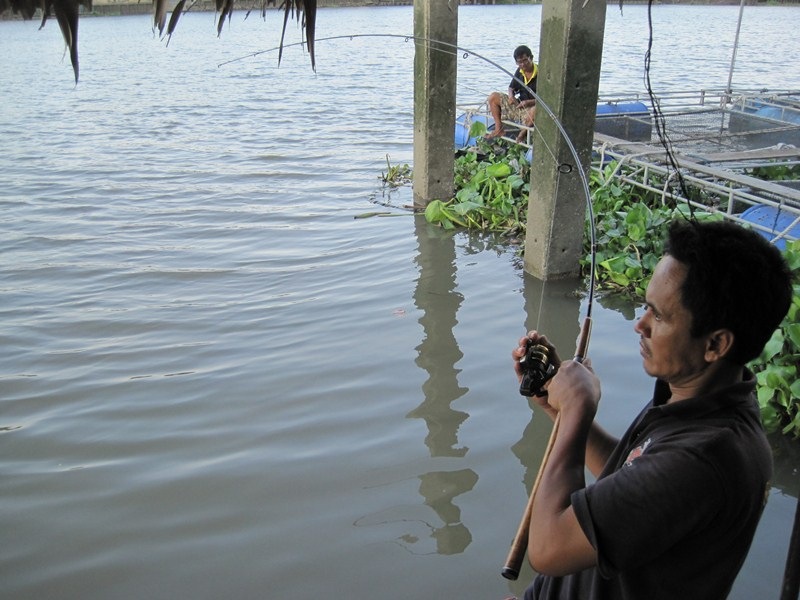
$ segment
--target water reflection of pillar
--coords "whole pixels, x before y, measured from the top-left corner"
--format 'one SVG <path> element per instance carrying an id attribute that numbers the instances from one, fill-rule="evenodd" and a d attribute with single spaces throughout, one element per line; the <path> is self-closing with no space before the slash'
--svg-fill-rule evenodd
<path id="1" fill-rule="evenodd" d="M 423 313 L 418 322 L 423 326 L 423 339 L 417 348 L 418 354 L 416 363 L 429 374 L 422 387 L 424 399 L 421 404 L 407 414 L 408 418 L 422 418 L 425 422 L 429 431 L 424 441 L 432 457 L 463 457 L 469 449 L 458 445 L 458 429 L 469 414 L 452 409 L 451 403 L 465 394 L 467 389 L 459 386 L 456 364 L 463 356 L 453 332 L 463 297 L 456 290 L 455 243 L 452 235 L 428 225 L 422 217 L 417 217 L 416 224 L 418 251 L 416 262 L 419 267 L 419 275 L 414 295 L 415 306 Z M 469 530 L 461 521 L 461 510 L 454 502 L 455 497 L 472 489 L 479 478 L 471 468 L 452 471 L 435 471 L 421 474 L 419 491 L 445 525 L 434 529 L 431 535 L 436 541 L 438 554 L 455 554 L 463 552 L 472 540 Z"/>
<path id="2" fill-rule="evenodd" d="M 559 356 L 563 358 L 572 358 L 580 330 L 580 301 L 574 292 L 581 287 L 581 282 L 575 279 L 544 282 L 525 272 L 523 292 L 526 316 L 525 331 L 535 329 L 545 334 L 558 350 Z M 548 416 L 531 402 L 533 409 L 532 417 L 525 429 L 520 440 L 512 446 L 512 450 L 525 468 L 523 479 L 526 490 L 530 490 L 535 479 L 550 436 L 552 422 Z"/>
<path id="3" fill-rule="evenodd" d="M 420 475 L 420 492 L 425 499 L 425 504 L 431 507 L 445 524 L 443 527 L 435 527 L 430 535 L 436 540 L 437 554 L 451 555 L 463 552 L 472 541 L 470 530 L 461 521 L 461 510 L 453 501 L 456 496 L 472 489 L 477 482 L 479 476 L 471 469 L 462 469 L 457 471 L 435 471 Z"/>
<path id="4" fill-rule="evenodd" d="M 432 227 L 419 217 L 416 224 L 419 251 L 416 260 L 419 267 L 419 275 L 414 294 L 415 305 L 423 313 L 418 322 L 423 326 L 423 339 L 416 349 L 419 353 L 415 363 L 430 375 L 422 386 L 424 400 L 417 408 L 408 413 L 408 417 L 424 419 L 429 432 L 425 440 L 432 456 L 464 456 L 468 449 L 457 447 L 457 434 L 460 425 L 469 415 L 451 408 L 451 403 L 466 393 L 467 389 L 459 386 L 457 377 L 459 372 L 454 366 L 463 356 L 454 337 L 453 329 L 457 323 L 457 313 L 463 298 L 455 289 L 455 244 L 452 235 Z"/>

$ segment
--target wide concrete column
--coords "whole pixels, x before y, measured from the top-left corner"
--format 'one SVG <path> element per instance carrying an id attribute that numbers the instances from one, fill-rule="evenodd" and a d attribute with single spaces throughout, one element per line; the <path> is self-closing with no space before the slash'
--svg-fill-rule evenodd
<path id="1" fill-rule="evenodd" d="M 576 164 L 567 144 L 554 122 L 542 107 L 537 110 L 536 127 L 540 133 L 535 138 L 525 251 L 524 270 L 541 279 L 574 277 L 578 274 L 586 212 L 586 200 L 578 169 L 583 168 L 588 178 L 599 84 L 606 10 L 606 0 L 543 0 L 537 93 L 563 125 L 578 152 L 581 165 Z"/>
<path id="2" fill-rule="evenodd" d="M 454 144 L 457 54 L 453 48 L 457 43 L 458 15 L 458 0 L 414 0 L 415 63 L 414 68 L 414 116 L 413 189 L 414 205 L 424 206 L 434 199 L 448 200 L 453 196 L 454 162 Z"/>

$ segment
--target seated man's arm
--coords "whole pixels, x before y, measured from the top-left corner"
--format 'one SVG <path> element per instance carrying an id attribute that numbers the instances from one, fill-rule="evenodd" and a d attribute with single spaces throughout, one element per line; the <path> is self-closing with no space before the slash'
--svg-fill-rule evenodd
<path id="1" fill-rule="evenodd" d="M 507 94 L 509 99 L 512 104 L 516 104 L 517 102 L 515 89 L 513 87 L 509 87 L 507 91 Z"/>

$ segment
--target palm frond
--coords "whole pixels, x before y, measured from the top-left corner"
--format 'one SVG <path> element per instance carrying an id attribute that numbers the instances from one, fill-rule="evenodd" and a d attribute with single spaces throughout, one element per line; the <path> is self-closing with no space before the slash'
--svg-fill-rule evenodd
<path id="1" fill-rule="evenodd" d="M 55 16 L 61 30 L 72 65 L 76 84 L 79 77 L 78 44 L 78 25 L 80 6 L 84 6 L 88 11 L 92 10 L 92 0 L 0 0 L 0 15 L 8 11 L 21 16 L 26 20 L 31 20 L 40 8 L 42 12 L 41 29 L 50 16 Z M 283 26 L 280 43 L 279 62 L 282 55 L 286 27 L 290 17 L 300 20 L 311 62 L 312 69 L 316 70 L 314 49 L 317 0 L 284 0 L 279 8 L 284 10 Z M 158 29 L 160 37 L 164 37 L 164 30 L 166 25 L 167 44 L 176 27 L 180 16 L 184 11 L 186 0 L 178 0 L 173 10 L 168 25 L 166 20 L 168 0 L 153 0 L 153 29 Z M 225 20 L 230 20 L 233 9 L 234 0 L 216 0 L 216 9 L 218 13 L 217 34 L 220 36 Z M 262 0 L 262 15 L 266 15 L 267 4 L 275 5 L 276 0 Z"/>

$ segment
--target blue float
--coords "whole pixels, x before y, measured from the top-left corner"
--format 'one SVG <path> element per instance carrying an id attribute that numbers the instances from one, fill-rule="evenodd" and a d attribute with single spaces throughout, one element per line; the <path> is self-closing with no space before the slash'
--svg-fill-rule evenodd
<path id="1" fill-rule="evenodd" d="M 470 137 L 470 130 L 473 123 L 477 121 L 484 123 L 487 127 L 487 131 L 492 130 L 494 123 L 492 118 L 479 114 L 471 114 L 465 113 L 456 118 L 455 129 L 455 147 L 458 149 L 474 145 L 476 142 L 476 137 Z"/>
<path id="2" fill-rule="evenodd" d="M 794 213 L 783 211 L 776 207 L 764 205 L 758 205 L 749 208 L 739 215 L 742 220 L 752 224 L 756 224 L 769 230 L 765 231 L 754 227 L 754 230 L 770 241 L 787 228 L 797 219 L 798 215 Z M 789 230 L 788 235 L 794 239 L 800 238 L 800 222 Z M 786 241 L 784 237 L 775 242 L 775 246 L 782 250 L 786 247 Z"/>

